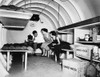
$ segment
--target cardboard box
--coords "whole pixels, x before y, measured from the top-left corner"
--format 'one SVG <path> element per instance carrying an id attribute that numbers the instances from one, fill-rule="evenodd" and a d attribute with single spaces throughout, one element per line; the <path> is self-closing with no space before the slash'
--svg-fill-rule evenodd
<path id="1" fill-rule="evenodd" d="M 75 45 L 75 56 L 83 58 L 88 59 L 90 60 L 91 56 L 91 50 L 92 50 L 94 46 L 92 45 Z"/>
<path id="2" fill-rule="evenodd" d="M 89 62 L 87 61 L 75 59 L 70 59 L 66 60 L 63 60 L 63 76 L 61 77 L 86 77 L 84 76 L 87 65 L 89 65 Z"/>

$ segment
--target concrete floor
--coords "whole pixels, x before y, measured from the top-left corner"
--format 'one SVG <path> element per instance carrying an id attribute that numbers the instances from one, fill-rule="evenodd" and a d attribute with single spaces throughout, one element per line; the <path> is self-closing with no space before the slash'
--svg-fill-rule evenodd
<path id="1" fill-rule="evenodd" d="M 22 65 L 21 61 L 17 62 L 13 62 L 12 67 L 9 72 L 11 74 L 6 77 L 62 77 L 62 75 L 61 66 L 55 62 L 55 61 L 50 58 L 38 56 L 29 56 L 28 59 L 28 67 L 27 71 L 24 71 L 24 69 Z"/>

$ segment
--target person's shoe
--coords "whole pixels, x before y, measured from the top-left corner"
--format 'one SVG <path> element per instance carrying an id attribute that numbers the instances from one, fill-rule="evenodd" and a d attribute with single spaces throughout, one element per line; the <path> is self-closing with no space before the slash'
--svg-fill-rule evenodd
<path id="1" fill-rule="evenodd" d="M 33 54 L 33 56 L 38 56 L 35 54 Z"/>
<path id="2" fill-rule="evenodd" d="M 57 63 L 61 65 L 62 63 L 62 61 L 57 61 Z"/>
<path id="3" fill-rule="evenodd" d="M 42 57 L 45 57 L 45 54 L 41 54 Z"/>

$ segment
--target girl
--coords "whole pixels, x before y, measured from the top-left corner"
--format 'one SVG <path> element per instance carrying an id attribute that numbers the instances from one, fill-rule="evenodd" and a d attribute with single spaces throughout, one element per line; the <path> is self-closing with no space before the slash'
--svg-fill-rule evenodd
<path id="1" fill-rule="evenodd" d="M 48 32 L 48 29 L 44 28 L 42 28 L 41 31 L 42 34 L 45 42 L 41 44 L 43 45 L 41 47 L 43 50 L 42 56 L 47 56 L 47 51 L 49 51 L 50 50 L 48 46 L 52 41 L 52 40 Z"/>
<path id="2" fill-rule="evenodd" d="M 60 62 L 60 55 L 61 53 L 65 53 L 66 52 L 61 49 L 71 49 L 70 44 L 70 43 L 64 41 L 59 38 L 57 33 L 55 31 L 51 31 L 50 34 L 51 39 L 52 37 L 53 42 L 52 43 L 48 45 L 50 49 L 54 51 L 54 52 L 57 57 L 57 62 Z"/>

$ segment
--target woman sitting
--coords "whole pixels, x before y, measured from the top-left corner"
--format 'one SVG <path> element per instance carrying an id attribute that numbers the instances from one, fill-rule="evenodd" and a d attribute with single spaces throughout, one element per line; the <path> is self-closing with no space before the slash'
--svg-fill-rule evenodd
<path id="1" fill-rule="evenodd" d="M 57 57 L 57 62 L 60 62 L 60 54 L 63 53 L 67 53 L 61 49 L 71 49 L 70 44 L 70 43 L 64 41 L 59 38 L 57 33 L 55 31 L 51 31 L 50 34 L 50 35 L 53 40 L 53 42 L 52 43 L 48 45 L 50 49 L 54 51 L 54 52 Z"/>
<path id="2" fill-rule="evenodd" d="M 48 29 L 44 28 L 42 28 L 41 31 L 42 34 L 45 42 L 43 43 L 42 43 L 41 47 L 43 50 L 42 56 L 47 56 L 47 51 L 49 51 L 50 50 L 48 46 L 52 41 L 52 40 L 49 34 Z"/>

